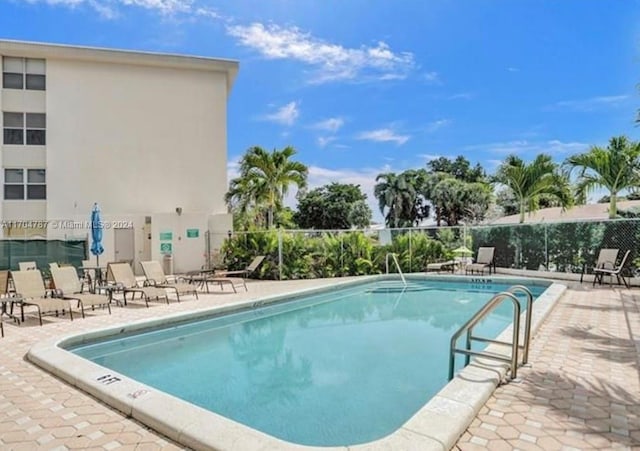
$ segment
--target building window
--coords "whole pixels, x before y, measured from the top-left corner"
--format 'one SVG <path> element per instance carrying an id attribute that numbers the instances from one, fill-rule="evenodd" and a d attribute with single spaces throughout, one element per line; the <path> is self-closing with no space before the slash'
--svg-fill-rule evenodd
<path id="1" fill-rule="evenodd" d="M 3 57 L 3 88 L 10 89 L 46 90 L 46 65 L 44 59 L 21 58 L 11 57 Z"/>
<path id="2" fill-rule="evenodd" d="M 42 113 L 25 113 L 3 112 L 3 144 L 8 145 L 42 145 L 46 145 L 46 114 Z"/>
<path id="3" fill-rule="evenodd" d="M 4 200 L 46 200 L 46 170 L 42 169 L 4 169 Z"/>

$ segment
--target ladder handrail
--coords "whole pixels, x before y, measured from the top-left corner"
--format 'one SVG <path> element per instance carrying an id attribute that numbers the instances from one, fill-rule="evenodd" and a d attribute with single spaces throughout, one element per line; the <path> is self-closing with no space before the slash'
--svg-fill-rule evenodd
<path id="1" fill-rule="evenodd" d="M 405 278 L 401 269 L 395 253 L 387 253 L 385 260 L 386 268 L 386 273 L 389 274 L 389 256 L 391 256 L 393 260 L 398 271 L 402 281 L 405 287 L 407 286 L 407 283 Z"/>
<path id="2" fill-rule="evenodd" d="M 509 359 L 483 352 L 471 351 L 471 340 L 508 345 L 512 347 L 512 357 L 516 356 L 514 368 L 512 360 L 512 378 L 516 378 L 517 366 L 517 352 L 521 347 L 523 351 L 523 358 L 522 363 L 526 364 L 528 361 L 533 305 L 533 296 L 530 290 L 526 286 L 520 285 L 514 285 L 507 289 L 506 292 L 500 293 L 491 299 L 466 323 L 453 335 L 451 340 L 450 357 L 449 380 L 453 377 L 453 373 L 455 361 L 455 353 L 457 352 L 465 354 L 465 365 L 469 364 L 470 356 L 475 355 L 509 362 Z M 473 336 L 472 331 L 473 327 L 495 308 L 504 295 L 511 295 L 510 298 L 515 299 L 519 305 L 517 310 L 514 303 L 514 317 L 518 309 L 518 319 L 514 319 L 514 342 L 510 343 L 501 341 Z M 525 328 L 524 333 L 523 345 L 518 345 L 520 324 L 519 321 L 519 310 L 521 310 L 520 300 L 515 295 L 516 292 L 522 292 L 527 296 L 526 303 Z M 466 349 L 455 349 L 455 343 L 465 331 L 467 332 L 466 343 Z"/>
<path id="3" fill-rule="evenodd" d="M 519 291 L 527 295 L 526 306 L 526 310 L 524 330 L 523 349 L 523 356 L 522 363 L 524 364 L 528 363 L 528 359 L 530 339 L 533 305 L 533 296 L 530 290 L 526 286 L 522 285 L 515 285 L 511 287 L 506 291 L 514 294 Z"/>
<path id="4" fill-rule="evenodd" d="M 453 378 L 455 362 L 455 352 L 466 354 L 466 359 L 465 363 L 468 364 L 471 355 L 481 356 L 487 358 L 504 361 L 509 361 L 511 368 L 511 378 L 517 377 L 517 368 L 519 344 L 520 316 L 521 306 L 519 300 L 513 293 L 507 292 L 502 292 L 495 295 L 462 326 L 453 335 L 450 342 L 449 381 Z M 513 340 L 511 344 L 512 351 L 510 360 L 504 357 L 491 354 L 485 352 L 471 351 L 471 332 L 474 326 L 483 319 L 489 313 L 506 299 L 511 300 L 514 306 L 513 325 Z M 466 349 L 456 349 L 456 341 L 465 332 L 467 333 L 466 342 Z"/>

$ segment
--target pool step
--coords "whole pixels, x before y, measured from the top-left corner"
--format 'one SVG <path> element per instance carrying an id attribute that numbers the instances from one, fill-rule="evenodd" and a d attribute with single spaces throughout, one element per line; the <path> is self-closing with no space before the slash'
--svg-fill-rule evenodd
<path id="1" fill-rule="evenodd" d="M 369 293 L 394 293 L 411 292 L 415 292 L 428 291 L 433 289 L 432 287 L 419 284 L 412 284 L 410 283 L 405 286 L 401 283 L 397 281 L 387 281 L 383 282 L 380 282 L 379 285 L 366 291 Z"/>

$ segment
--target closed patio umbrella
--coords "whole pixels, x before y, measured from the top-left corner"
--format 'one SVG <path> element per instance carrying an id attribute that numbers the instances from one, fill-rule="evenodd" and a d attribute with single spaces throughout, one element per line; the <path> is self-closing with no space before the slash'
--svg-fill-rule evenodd
<path id="1" fill-rule="evenodd" d="M 91 214 L 91 237 L 92 241 L 90 249 L 91 253 L 96 256 L 96 266 L 99 266 L 99 256 L 105 251 L 102 245 L 103 229 L 103 224 L 101 218 L 100 210 L 97 203 L 94 204 Z"/>

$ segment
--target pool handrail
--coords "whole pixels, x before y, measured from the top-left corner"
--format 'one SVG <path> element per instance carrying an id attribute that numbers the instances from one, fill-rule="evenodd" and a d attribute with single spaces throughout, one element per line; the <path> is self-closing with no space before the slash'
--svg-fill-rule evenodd
<path id="1" fill-rule="evenodd" d="M 514 294 L 519 291 L 523 293 L 527 296 L 526 305 L 525 323 L 523 343 L 522 347 L 523 351 L 522 362 L 523 365 L 528 363 L 528 359 L 530 339 L 531 328 L 533 307 L 533 295 L 527 287 L 523 285 L 515 285 L 510 287 L 507 292 Z"/>
<path id="2" fill-rule="evenodd" d="M 521 306 L 518 298 L 512 293 L 505 291 L 495 295 L 462 326 L 453 334 L 450 343 L 449 374 L 448 380 L 453 379 L 455 363 L 455 354 L 460 353 L 465 355 L 465 366 L 468 365 L 471 356 L 477 356 L 505 362 L 510 364 L 511 372 L 511 379 L 517 378 L 518 354 L 519 348 L 520 316 Z M 512 301 L 514 307 L 513 322 L 513 334 L 512 343 L 503 342 L 479 337 L 472 336 L 472 328 L 506 299 Z M 471 351 L 471 340 L 488 342 L 500 344 L 510 345 L 512 350 L 510 358 L 508 357 L 484 351 Z M 466 331 L 465 349 L 460 349 L 456 347 L 456 341 Z"/>
<path id="3" fill-rule="evenodd" d="M 407 286 L 407 283 L 404 275 L 401 269 L 395 253 L 387 253 L 385 258 L 386 274 L 389 274 L 389 257 L 391 256 L 394 263 L 397 269 L 401 279 L 405 287 Z"/>

